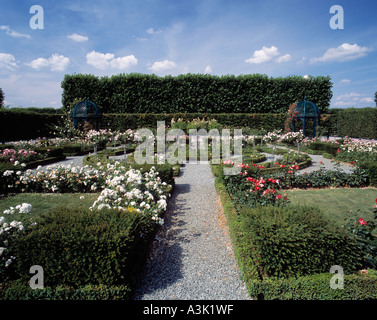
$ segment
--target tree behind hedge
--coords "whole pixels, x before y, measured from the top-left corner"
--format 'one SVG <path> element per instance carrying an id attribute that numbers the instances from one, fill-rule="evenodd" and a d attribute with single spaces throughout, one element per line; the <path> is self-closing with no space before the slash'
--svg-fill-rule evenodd
<path id="1" fill-rule="evenodd" d="M 329 76 L 321 76 L 305 79 L 300 76 L 294 76 L 274 78 L 259 74 L 252 74 L 235 76 L 231 75 L 218 76 L 206 74 L 183 74 L 175 77 L 171 76 L 159 77 L 155 75 L 132 73 L 115 75 L 110 77 L 99 77 L 83 74 L 66 75 L 60 86 L 63 88 L 62 103 L 66 109 L 70 109 L 75 100 L 87 98 L 97 103 L 101 108 L 103 113 L 286 113 L 290 104 L 305 99 L 310 100 L 318 105 L 322 113 L 327 113 L 332 95 L 332 84 Z"/>
<path id="2" fill-rule="evenodd" d="M 2 88 L 0 88 L 0 107 L 1 109 L 4 105 L 4 97 L 5 99 L 4 94 Z"/>

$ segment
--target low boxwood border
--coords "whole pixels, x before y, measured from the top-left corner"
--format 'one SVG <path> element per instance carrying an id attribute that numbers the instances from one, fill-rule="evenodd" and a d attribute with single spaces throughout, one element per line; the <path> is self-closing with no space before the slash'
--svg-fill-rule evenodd
<path id="1" fill-rule="evenodd" d="M 132 289 L 126 286 L 89 285 L 78 288 L 66 287 L 60 286 L 56 288 L 48 287 L 41 289 L 34 289 L 22 283 L 15 281 L 5 288 L 0 288 L 0 295 L 3 300 L 128 300 L 132 299 Z"/>
<path id="2" fill-rule="evenodd" d="M 247 282 L 248 291 L 251 296 L 259 300 L 362 300 L 377 299 L 377 274 L 375 270 L 369 270 L 368 275 L 354 274 L 343 274 L 343 289 L 338 288 L 332 289 L 330 286 L 330 282 L 334 274 L 328 273 L 317 274 L 295 278 L 279 279 L 251 280 Z"/>
<path id="3" fill-rule="evenodd" d="M 36 168 L 41 165 L 41 166 L 50 164 L 61 161 L 66 159 L 66 157 L 65 155 L 61 155 L 59 156 L 46 158 L 46 159 L 39 160 L 30 162 L 26 164 L 25 169 L 31 169 Z"/>

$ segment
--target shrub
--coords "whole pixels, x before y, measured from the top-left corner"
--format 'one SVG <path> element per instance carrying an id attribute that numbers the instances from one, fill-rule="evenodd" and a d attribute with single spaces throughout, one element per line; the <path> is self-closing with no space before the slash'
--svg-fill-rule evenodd
<path id="1" fill-rule="evenodd" d="M 175 182 L 174 177 L 175 176 L 172 165 L 167 163 L 165 164 L 154 165 L 150 164 L 142 164 L 144 165 L 134 163 L 130 165 L 133 169 L 140 170 L 143 174 L 151 169 L 151 167 L 155 167 L 156 171 L 158 172 L 162 182 L 165 182 L 173 187 Z"/>
<path id="2" fill-rule="evenodd" d="M 356 168 L 353 172 L 349 173 L 339 170 L 327 170 L 323 168 L 318 170 L 307 173 L 299 174 L 294 174 L 278 173 L 272 174 L 269 176 L 275 179 L 279 179 L 280 183 L 280 188 L 284 189 L 299 188 L 303 189 L 308 188 L 345 187 L 364 187 L 368 185 L 368 174 L 364 169 Z"/>
<path id="3" fill-rule="evenodd" d="M 260 275 L 263 279 L 267 277 L 282 277 L 301 276 L 315 273 L 328 272 L 333 265 L 341 265 L 346 272 L 352 272 L 362 265 L 363 254 L 359 251 L 355 242 L 345 230 L 334 227 L 317 208 L 303 207 L 289 207 L 285 208 L 269 207 L 258 207 L 257 209 L 243 208 L 240 214 L 240 222 L 243 233 L 243 241 L 248 243 L 250 258 L 256 265 Z"/>
<path id="4" fill-rule="evenodd" d="M 41 147 L 35 148 L 35 151 L 39 153 L 46 154 L 49 156 L 47 157 L 59 157 L 63 155 L 63 148 L 59 147 L 50 146 L 48 147 Z"/>
<path id="5" fill-rule="evenodd" d="M 337 155 L 337 151 L 339 148 L 339 144 L 335 143 L 325 142 L 316 141 L 312 143 L 307 147 L 310 148 L 312 150 L 318 150 L 323 151 L 332 155 L 335 156 Z"/>
<path id="6" fill-rule="evenodd" d="M 253 297 L 262 300 L 273 300 L 277 299 L 282 300 L 356 300 L 377 299 L 377 276 L 375 270 L 369 270 L 368 275 L 352 274 L 344 274 L 344 289 L 332 289 L 329 284 L 331 279 L 334 275 L 330 273 L 323 273 L 306 276 L 283 279 L 264 279 L 263 281 L 253 280 L 248 282 L 248 286 L 249 294 Z"/>
<path id="7" fill-rule="evenodd" d="M 58 286 L 55 288 L 49 287 L 45 287 L 42 289 L 31 289 L 28 283 L 20 281 L 14 281 L 1 290 L 0 287 L 0 298 L 3 300 L 125 300 L 131 298 L 131 289 L 127 286 L 117 286 L 95 285 L 87 285 L 79 288 L 75 288 L 63 286 Z"/>
<path id="8" fill-rule="evenodd" d="M 363 161 L 358 163 L 358 167 L 367 171 L 368 176 L 370 185 L 377 187 L 377 162 L 373 161 Z"/>
<path id="9" fill-rule="evenodd" d="M 136 282 L 139 271 L 144 258 L 145 246 L 152 228 L 151 224 L 141 215 L 132 210 L 128 212 L 113 210 L 91 210 L 83 208 L 59 208 L 39 217 L 37 224 L 30 233 L 15 239 L 14 246 L 17 259 L 15 263 L 17 278 L 25 280 L 29 276 L 29 268 L 33 265 L 39 265 L 43 267 L 46 286 L 55 287 L 59 285 L 77 288 L 90 284 L 95 285 L 101 284 L 110 286 L 125 285 L 132 287 Z"/>

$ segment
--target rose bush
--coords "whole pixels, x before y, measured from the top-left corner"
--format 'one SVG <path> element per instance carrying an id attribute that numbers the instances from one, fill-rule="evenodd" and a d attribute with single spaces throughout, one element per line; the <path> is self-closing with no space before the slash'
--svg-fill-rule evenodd
<path id="1" fill-rule="evenodd" d="M 367 221 L 362 218 L 350 219 L 346 225 L 347 230 L 349 231 L 354 238 L 360 250 L 364 255 L 364 262 L 363 269 L 372 268 L 376 269 L 377 263 L 377 235 L 375 231 L 377 224 L 377 198 L 376 203 L 374 207 L 374 215 L 373 220 Z"/>
<path id="2" fill-rule="evenodd" d="M 9 276 L 12 272 L 12 264 L 16 258 L 13 252 L 13 239 L 23 232 L 27 232 L 35 223 L 33 222 L 25 227 L 23 223 L 15 220 L 11 221 L 5 216 L 0 216 L 0 282 L 3 282 L 8 279 Z M 4 210 L 3 214 L 11 215 L 17 212 L 27 214 L 31 212 L 32 208 L 31 204 L 23 203 L 23 204 Z"/>

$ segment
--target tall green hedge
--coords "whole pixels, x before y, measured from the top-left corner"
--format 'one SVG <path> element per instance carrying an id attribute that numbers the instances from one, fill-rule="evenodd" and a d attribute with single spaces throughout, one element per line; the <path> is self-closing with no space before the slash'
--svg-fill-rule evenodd
<path id="1" fill-rule="evenodd" d="M 19 140 L 26 140 L 41 137 L 47 137 L 51 136 L 51 130 L 50 126 L 57 125 L 62 115 L 54 114 L 45 114 L 41 113 L 4 110 L 0 110 L 0 142 Z"/>
<path id="2" fill-rule="evenodd" d="M 348 108 L 341 111 L 337 115 L 337 132 L 339 136 L 347 136 L 357 138 L 377 139 L 377 108 Z"/>
<path id="3" fill-rule="evenodd" d="M 105 128 L 110 128 L 113 130 L 118 130 L 135 129 L 143 127 L 150 128 L 156 128 L 157 121 L 165 121 L 165 126 L 170 126 L 172 118 L 176 121 L 181 118 L 184 121 L 191 121 L 197 118 L 210 120 L 215 119 L 221 124 L 226 127 L 246 127 L 258 129 L 264 128 L 266 130 L 283 129 L 286 116 L 286 114 L 263 114 L 227 113 L 216 114 L 200 113 L 187 113 L 165 114 L 137 114 L 103 114 L 102 125 Z"/>
<path id="4" fill-rule="evenodd" d="M 273 78 L 260 74 L 214 76 L 216 75 L 190 74 L 179 75 L 175 77 L 171 76 L 159 77 L 155 75 L 132 73 L 115 75 L 110 77 L 99 77 L 83 74 L 66 75 L 60 86 L 63 88 L 62 103 L 65 108 L 69 108 L 79 99 L 87 98 L 97 103 L 102 109 L 102 113 L 286 113 L 290 104 L 301 100 L 305 97 L 318 105 L 322 113 L 326 113 L 329 107 L 332 96 L 330 76 L 322 76 L 314 77 L 309 80 L 299 76 L 294 76 Z"/>

